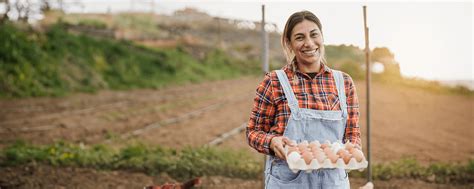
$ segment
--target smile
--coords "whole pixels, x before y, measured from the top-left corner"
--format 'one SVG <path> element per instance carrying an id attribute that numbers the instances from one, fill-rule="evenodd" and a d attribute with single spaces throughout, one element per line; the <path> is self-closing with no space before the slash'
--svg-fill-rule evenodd
<path id="1" fill-rule="evenodd" d="M 314 56 L 315 55 L 319 52 L 319 48 L 311 50 L 300 51 L 305 55 L 310 56 Z"/>

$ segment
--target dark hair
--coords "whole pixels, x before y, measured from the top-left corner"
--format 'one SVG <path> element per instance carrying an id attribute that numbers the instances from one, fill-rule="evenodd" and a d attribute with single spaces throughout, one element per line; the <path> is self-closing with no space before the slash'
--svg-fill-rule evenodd
<path id="1" fill-rule="evenodd" d="M 288 42 L 292 41 L 291 40 L 291 33 L 294 27 L 299 23 L 303 22 L 304 20 L 308 20 L 314 22 L 318 27 L 321 32 L 321 34 L 323 34 L 322 29 L 322 25 L 318 17 L 310 11 L 305 10 L 303 11 L 297 12 L 292 14 L 288 19 L 285 25 L 281 39 L 281 43 L 286 57 L 288 62 L 291 63 L 294 59 L 294 57 L 290 51 L 290 49 L 288 46 Z M 324 57 L 324 47 L 320 49 L 322 49 L 322 60 L 325 64 L 326 61 Z"/>

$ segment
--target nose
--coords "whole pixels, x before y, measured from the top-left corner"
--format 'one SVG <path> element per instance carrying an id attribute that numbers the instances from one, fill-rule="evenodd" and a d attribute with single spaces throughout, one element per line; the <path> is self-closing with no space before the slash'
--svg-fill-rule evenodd
<path id="1" fill-rule="evenodd" d="M 314 46 L 315 42 L 310 38 L 308 38 L 304 41 L 304 45 L 303 43 L 304 47 L 310 47 Z"/>

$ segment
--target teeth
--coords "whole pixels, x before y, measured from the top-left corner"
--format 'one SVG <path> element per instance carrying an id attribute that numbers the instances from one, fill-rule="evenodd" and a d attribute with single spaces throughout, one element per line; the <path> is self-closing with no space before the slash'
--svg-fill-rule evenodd
<path id="1" fill-rule="evenodd" d="M 302 52 L 307 55 L 312 55 L 316 54 L 317 50 L 316 48 L 315 50 L 303 51 Z"/>

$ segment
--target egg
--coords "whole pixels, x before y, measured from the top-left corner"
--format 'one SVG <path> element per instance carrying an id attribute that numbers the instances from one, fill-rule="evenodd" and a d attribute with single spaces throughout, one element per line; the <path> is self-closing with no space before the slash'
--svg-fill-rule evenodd
<path id="1" fill-rule="evenodd" d="M 315 158 L 317 154 L 324 153 L 318 148 L 314 149 L 311 149 L 311 151 L 314 157 L 315 155 Z"/>
<path id="2" fill-rule="evenodd" d="M 306 153 L 305 151 L 302 155 L 303 160 L 304 158 L 305 163 L 309 165 L 310 164 L 312 159 L 313 159 L 313 156 L 311 152 L 306 151 Z"/>
<path id="3" fill-rule="evenodd" d="M 337 159 L 338 161 L 339 156 L 335 154 L 332 154 L 328 155 L 328 157 L 331 161 L 332 163 L 336 163 Z"/>
<path id="4" fill-rule="evenodd" d="M 324 148 L 323 150 L 326 155 L 329 156 L 329 154 L 333 154 L 330 148 Z"/>
<path id="5" fill-rule="evenodd" d="M 361 150 L 354 148 L 352 151 L 352 155 L 353 155 L 357 162 L 361 162 L 364 158 L 364 156 Z"/>
<path id="6" fill-rule="evenodd" d="M 349 151 L 354 148 L 354 146 L 351 142 L 347 141 L 349 142 L 346 142 L 344 146 L 345 146 L 345 149 Z"/>
<path id="7" fill-rule="evenodd" d="M 343 157 L 345 150 L 343 149 L 339 149 L 336 154 L 340 156 L 341 157 Z M 347 151 L 347 153 L 348 153 L 348 152 Z"/>
<path id="8" fill-rule="evenodd" d="M 328 157 L 323 154 L 325 153 L 319 153 L 314 156 L 317 160 L 319 163 L 323 163 L 324 161 L 324 160 Z"/>
<path id="9" fill-rule="evenodd" d="M 321 148 L 320 148 L 313 146 L 314 147 L 310 148 L 311 152 L 315 153 L 318 152 L 322 152 Z"/>
<path id="10" fill-rule="evenodd" d="M 297 145 L 300 152 L 302 152 L 307 151 L 308 145 L 307 143 L 300 143 Z"/>
<path id="11" fill-rule="evenodd" d="M 350 159 L 352 156 L 348 151 L 344 149 L 340 149 L 337 153 L 337 155 L 343 159 L 346 164 L 350 161 Z"/>
<path id="12" fill-rule="evenodd" d="M 314 146 L 318 148 L 322 145 L 318 142 L 320 141 L 314 140 L 316 141 L 312 141 L 309 145 L 310 147 Z"/>
<path id="13" fill-rule="evenodd" d="M 350 160 L 352 157 L 352 155 L 351 154 L 347 154 L 347 155 L 343 157 L 343 160 L 345 164 L 348 164 Z"/>
<path id="14" fill-rule="evenodd" d="M 332 153 L 337 153 L 339 150 L 340 148 L 341 150 L 342 146 L 339 142 L 336 142 L 331 145 L 331 150 L 334 152 Z"/>
<path id="15" fill-rule="evenodd" d="M 322 143 L 320 147 L 323 149 L 325 149 L 329 147 L 329 145 L 325 143 L 323 143 L 323 145 Z"/>

